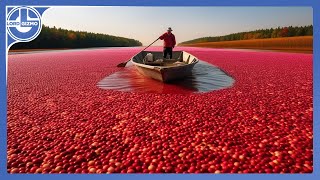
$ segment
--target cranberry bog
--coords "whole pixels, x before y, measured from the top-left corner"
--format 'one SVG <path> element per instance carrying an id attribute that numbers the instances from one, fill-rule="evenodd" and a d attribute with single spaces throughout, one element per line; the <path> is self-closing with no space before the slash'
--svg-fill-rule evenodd
<path id="1" fill-rule="evenodd" d="M 101 79 L 118 71 L 117 64 L 128 59 L 138 52 L 141 48 L 120 48 L 75 50 L 14 54 L 8 56 L 8 78 L 7 91 L 8 99 L 7 122 L 7 172 L 12 173 L 311 173 L 313 169 L 313 101 L 312 54 L 306 54 L 236 50 L 227 50 L 185 47 L 176 49 L 186 50 L 202 60 L 219 67 L 235 79 L 233 86 L 225 89 L 203 93 L 181 93 L 174 86 L 167 88 L 168 93 L 149 93 L 123 92 L 98 88 L 97 84 Z"/>

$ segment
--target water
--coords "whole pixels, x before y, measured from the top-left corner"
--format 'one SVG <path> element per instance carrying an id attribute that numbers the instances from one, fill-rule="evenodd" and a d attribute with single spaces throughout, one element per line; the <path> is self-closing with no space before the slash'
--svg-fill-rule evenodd
<path id="1" fill-rule="evenodd" d="M 102 79 L 97 85 L 99 88 L 118 91 L 129 92 L 140 92 L 163 93 L 202 93 L 227 88 L 232 86 L 235 80 L 217 67 L 213 65 L 203 61 L 199 61 L 194 67 L 191 75 L 184 79 L 175 81 L 168 84 L 163 83 L 144 76 L 138 73 L 134 66 L 129 62 L 126 67 Z"/>

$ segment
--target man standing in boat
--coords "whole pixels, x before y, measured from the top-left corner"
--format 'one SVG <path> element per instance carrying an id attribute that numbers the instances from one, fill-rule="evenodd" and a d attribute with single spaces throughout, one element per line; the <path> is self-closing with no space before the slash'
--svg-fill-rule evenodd
<path id="1" fill-rule="evenodd" d="M 167 58 L 167 54 L 169 54 L 170 59 L 172 59 L 172 51 L 176 44 L 176 42 L 174 34 L 172 34 L 172 30 L 171 27 L 169 27 L 166 33 L 165 33 L 159 37 L 159 39 L 164 41 L 163 46 L 164 46 L 163 53 L 163 58 L 165 59 Z"/>

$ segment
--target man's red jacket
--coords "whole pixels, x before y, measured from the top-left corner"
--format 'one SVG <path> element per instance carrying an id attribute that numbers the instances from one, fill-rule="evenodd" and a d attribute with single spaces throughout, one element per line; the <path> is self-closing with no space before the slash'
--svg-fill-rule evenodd
<path id="1" fill-rule="evenodd" d="M 159 37 L 159 39 L 164 40 L 163 46 L 166 47 L 174 47 L 176 44 L 175 36 L 171 33 L 170 34 L 167 32 L 165 33 Z"/>

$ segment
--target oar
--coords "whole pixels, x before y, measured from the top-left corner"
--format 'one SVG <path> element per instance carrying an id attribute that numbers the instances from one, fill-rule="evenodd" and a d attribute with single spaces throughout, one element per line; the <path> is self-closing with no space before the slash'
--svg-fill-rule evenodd
<path id="1" fill-rule="evenodd" d="M 126 65 L 131 59 L 128 60 L 117 65 L 117 67 L 125 67 Z M 153 44 L 158 40 L 160 39 L 158 38 L 149 45 L 141 51 L 138 53 L 136 54 L 138 54 L 143 51 L 145 50 Z"/>

